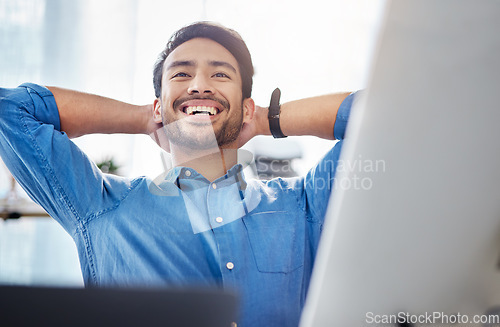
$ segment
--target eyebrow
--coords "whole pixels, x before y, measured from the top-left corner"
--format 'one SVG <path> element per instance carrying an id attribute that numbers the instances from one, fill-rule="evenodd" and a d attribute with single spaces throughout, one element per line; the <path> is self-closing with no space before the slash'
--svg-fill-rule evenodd
<path id="1" fill-rule="evenodd" d="M 173 68 L 183 66 L 196 66 L 196 63 L 193 61 L 175 61 L 171 63 L 166 67 L 167 70 Z"/>
<path id="2" fill-rule="evenodd" d="M 192 67 L 196 66 L 196 61 L 187 60 L 185 61 L 174 61 L 167 66 L 167 70 L 172 68 L 184 66 Z M 231 70 L 235 73 L 237 73 L 237 71 L 235 67 L 229 63 L 224 61 L 219 61 L 213 60 L 208 62 L 209 65 L 215 67 L 223 67 L 227 68 Z"/>
<path id="3" fill-rule="evenodd" d="M 231 70 L 235 73 L 237 73 L 236 69 L 234 66 L 227 62 L 223 61 L 209 61 L 209 65 L 216 67 L 223 67 L 227 68 Z"/>

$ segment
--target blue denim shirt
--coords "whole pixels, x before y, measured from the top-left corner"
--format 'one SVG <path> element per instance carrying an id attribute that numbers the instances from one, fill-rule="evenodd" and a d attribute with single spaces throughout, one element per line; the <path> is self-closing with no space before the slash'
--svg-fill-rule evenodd
<path id="1" fill-rule="evenodd" d="M 104 286 L 217 286 L 238 291 L 241 297 L 241 308 L 239 326 L 297 326 L 305 300 L 342 142 L 338 142 L 305 177 L 286 179 L 279 178 L 268 181 L 245 180 L 241 165 L 233 166 L 227 174 L 211 183 L 191 168 L 177 167 L 154 181 L 144 177 L 130 179 L 102 173 L 60 129 L 58 110 L 52 93 L 46 88 L 32 84 L 24 84 L 16 89 L 0 89 L 0 149 L 3 160 L 21 185 L 73 238 L 77 246 L 85 285 Z M 338 140 L 343 138 L 353 95 L 342 102 L 335 124 L 335 135 Z"/>

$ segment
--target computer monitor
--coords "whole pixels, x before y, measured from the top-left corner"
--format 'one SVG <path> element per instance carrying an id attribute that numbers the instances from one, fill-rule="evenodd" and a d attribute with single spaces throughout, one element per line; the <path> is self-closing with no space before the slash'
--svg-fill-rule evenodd
<path id="1" fill-rule="evenodd" d="M 101 327 L 178 326 L 188 327 L 196 326 L 219 327 L 223 326 L 234 327 L 237 316 L 238 297 L 230 292 L 217 289 L 183 288 L 163 289 L 90 288 L 86 289 L 80 288 L 31 287 L 19 286 L 0 286 L 0 326 L 17 327 L 47 326 L 56 327 L 85 327 L 92 326 Z"/>
<path id="2" fill-rule="evenodd" d="M 367 89 L 358 98 L 354 106 L 341 156 L 308 296 L 300 326 L 417 326 L 432 323 L 442 326 L 492 326 L 498 318 L 500 297 L 500 1 L 413 0 L 388 3 Z"/>

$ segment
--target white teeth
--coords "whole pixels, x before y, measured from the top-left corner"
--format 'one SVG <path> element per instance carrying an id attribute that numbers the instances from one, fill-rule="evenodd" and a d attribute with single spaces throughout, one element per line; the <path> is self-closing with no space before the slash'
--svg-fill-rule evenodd
<path id="1" fill-rule="evenodd" d="M 217 114 L 217 109 L 213 107 L 199 106 L 190 106 L 185 109 L 185 113 L 189 115 L 193 114 L 194 111 L 197 114 L 208 114 L 213 115 Z"/>

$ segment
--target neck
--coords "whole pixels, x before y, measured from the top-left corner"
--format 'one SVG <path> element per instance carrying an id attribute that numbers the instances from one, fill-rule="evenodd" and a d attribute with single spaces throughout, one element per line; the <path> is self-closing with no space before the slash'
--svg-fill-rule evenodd
<path id="1" fill-rule="evenodd" d="M 227 148 L 225 149 L 217 147 L 208 149 L 198 150 L 187 149 L 180 147 L 174 146 L 170 148 L 174 167 L 177 166 L 189 167 L 195 170 L 206 178 L 211 182 L 225 175 L 228 169 L 232 168 L 237 162 L 237 149 L 231 148 Z"/>

